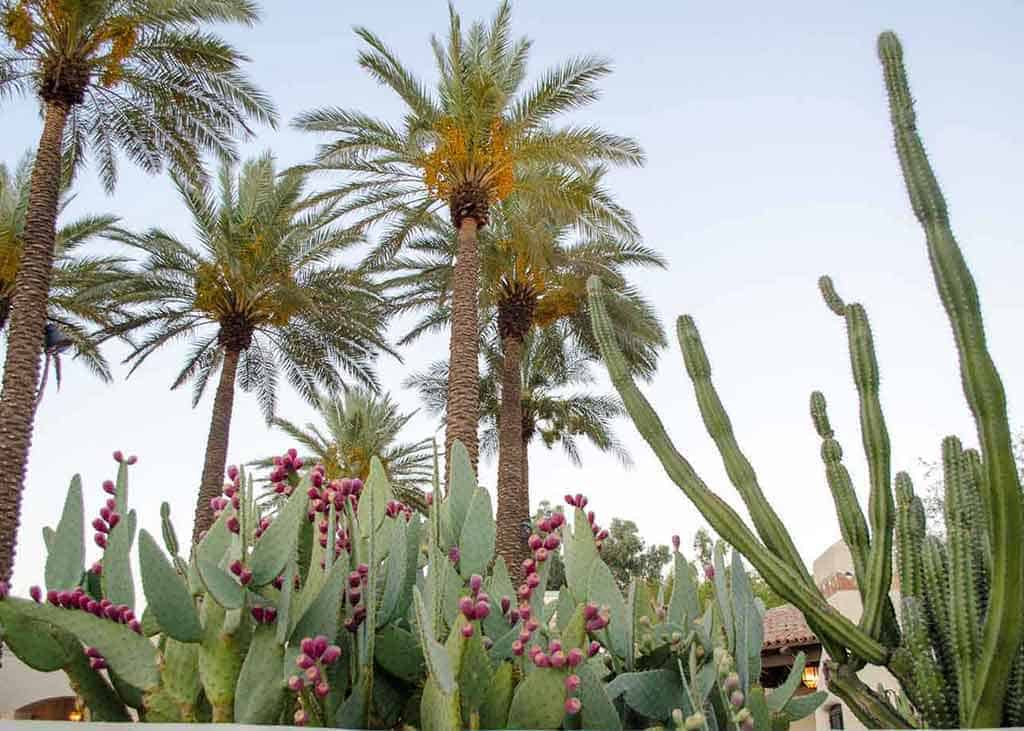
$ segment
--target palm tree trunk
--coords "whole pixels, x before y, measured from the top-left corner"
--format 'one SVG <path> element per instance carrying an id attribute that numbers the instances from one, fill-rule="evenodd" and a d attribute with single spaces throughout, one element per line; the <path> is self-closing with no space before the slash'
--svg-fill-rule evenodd
<path id="1" fill-rule="evenodd" d="M 461 220 L 458 230 L 458 239 L 452 286 L 452 307 L 445 453 L 448 458 L 453 443 L 457 438 L 466 447 L 475 471 L 478 461 L 479 379 L 478 353 L 479 349 L 478 295 L 480 266 L 477 237 L 478 224 L 475 218 L 468 216 Z"/>
<path id="2" fill-rule="evenodd" d="M 52 274 L 56 223 L 61 182 L 62 139 L 70 107 L 66 102 L 48 101 L 45 106 L 45 118 L 32 173 L 24 236 L 25 244 L 12 298 L 2 390 L 0 394 L 0 452 L 5 460 L 0 474 L 0 581 L 9 581 L 13 570 L 22 494 L 31 442 L 49 290 Z"/>
<path id="3" fill-rule="evenodd" d="M 195 511 L 193 534 L 193 543 L 197 542 L 213 523 L 213 514 L 209 504 L 211 499 L 222 494 L 224 482 L 236 377 L 240 354 L 239 350 L 225 350 L 220 377 L 216 394 L 208 437 L 201 485 Z"/>
<path id="4" fill-rule="evenodd" d="M 503 557 L 511 576 L 518 581 L 521 577 L 523 560 L 530 556 L 525 538 L 523 525 L 530 520 L 529 505 L 529 495 L 523 478 L 524 456 L 522 433 L 521 374 L 522 341 L 514 336 L 502 338 L 503 357 L 501 401 L 498 430 L 499 447 L 497 501 L 497 526 L 496 545 L 498 553 Z"/>

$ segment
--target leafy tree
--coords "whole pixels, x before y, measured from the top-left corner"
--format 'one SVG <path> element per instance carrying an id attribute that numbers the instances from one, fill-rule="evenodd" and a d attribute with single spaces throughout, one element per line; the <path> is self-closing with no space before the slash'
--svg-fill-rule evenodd
<path id="1" fill-rule="evenodd" d="M 98 328 L 111 327 L 122 319 L 126 313 L 118 300 L 118 290 L 124 284 L 128 259 L 115 256 L 85 256 L 79 248 L 111 233 L 118 219 L 110 215 L 91 215 L 61 225 L 56 231 L 53 275 L 47 306 L 46 354 L 59 386 L 61 381 L 60 351 L 66 348 L 104 382 L 112 381 L 110 367 L 100 351 L 93 333 Z M 13 171 L 0 163 L 0 330 L 6 330 L 18 270 L 22 261 L 33 157 L 31 153 L 24 156 Z M 63 212 L 72 198 L 64 193 L 58 211 Z M 38 393 L 42 395 L 48 371 L 44 372 Z"/>
<path id="2" fill-rule="evenodd" d="M 24 245 L 13 292 L 0 405 L 0 450 L 5 456 L 5 468 L 0 475 L 0 518 L 5 528 L 0 539 L 0 580 L 8 580 L 12 571 L 21 500 L 31 436 L 55 252 L 56 223 L 63 185 L 88 155 L 108 192 L 115 188 L 119 150 L 149 172 L 158 172 L 167 160 L 181 171 L 193 171 L 204 150 L 231 158 L 237 137 L 249 133 L 248 120 L 275 123 L 272 103 L 239 72 L 244 57 L 205 26 L 226 21 L 251 26 L 258 16 L 250 0 L 0 0 L 0 102 L 25 93 L 38 97 L 44 122 L 33 167 L 24 230 Z"/>
<path id="3" fill-rule="evenodd" d="M 576 58 L 544 73 L 531 88 L 523 90 L 530 40 L 512 38 L 510 4 L 502 1 L 491 23 L 476 22 L 464 31 L 460 16 L 451 8 L 447 39 L 431 38 L 439 81 L 434 93 L 375 35 L 362 27 L 355 31 L 369 47 L 358 55 L 361 66 L 400 97 L 406 108 L 400 126 L 354 111 L 328 107 L 302 114 L 296 123 L 301 129 L 333 135 L 319 150 L 312 168 L 345 174 L 337 186 L 324 192 L 321 199 L 334 203 L 337 215 L 355 215 L 359 226 L 389 222 L 369 260 L 376 264 L 388 261 L 420 231 L 435 229 L 435 210 L 445 208 L 457 233 L 451 281 L 448 413 L 445 447 L 446 455 L 455 439 L 462 440 L 476 466 L 479 395 L 478 343 L 479 231 L 488 225 L 494 206 L 514 192 L 527 193 L 536 200 L 552 202 L 563 196 L 559 172 L 585 169 L 597 163 L 638 165 L 644 157 L 637 143 L 590 126 L 554 126 L 553 121 L 560 115 L 591 103 L 598 97 L 597 82 L 611 71 L 606 60 L 590 57 Z"/>
<path id="4" fill-rule="evenodd" d="M 609 535 L 601 544 L 601 557 L 608 566 L 621 590 L 625 591 L 634 578 L 642 579 L 649 584 L 656 585 L 662 581 L 663 568 L 671 561 L 671 553 L 668 546 L 660 544 L 646 544 L 633 521 L 613 517 L 608 527 Z"/>
<path id="5" fill-rule="evenodd" d="M 397 403 L 386 394 L 380 395 L 363 388 L 351 387 L 340 397 L 319 399 L 317 409 L 324 425 L 323 429 L 310 422 L 303 427 L 282 418 L 275 417 L 271 422 L 308 451 L 299 454 L 306 464 L 323 464 L 328 480 L 351 477 L 367 480 L 371 457 L 378 456 L 399 499 L 422 510 L 426 508 L 422 485 L 431 480 L 433 467 L 433 441 L 429 438 L 414 442 L 399 442 L 399 434 L 416 412 L 402 414 Z M 273 456 L 256 462 L 258 466 L 267 467 L 273 465 Z"/>
<path id="6" fill-rule="evenodd" d="M 329 215 L 319 208 L 302 208 L 305 175 L 297 170 L 278 175 L 273 158 L 268 154 L 247 162 L 238 173 L 226 163 L 219 174 L 219 196 L 207 185 L 174 178 L 194 221 L 199 247 L 192 247 L 159 228 L 123 239 L 147 254 L 126 298 L 139 312 L 118 331 L 145 329 L 145 335 L 127 358 L 133 372 L 164 345 L 182 337 L 191 337 L 192 345 L 185 364 L 172 383 L 172 389 L 193 381 L 193 406 L 197 404 L 212 377 L 220 369 L 195 517 L 195 536 L 209 527 L 212 517 L 207 503 L 222 490 L 236 380 L 244 392 L 255 391 L 267 422 L 274 416 L 280 374 L 310 403 L 317 404 L 322 390 L 333 394 L 344 386 L 342 372 L 366 385 L 376 387 L 373 364 L 378 352 L 389 349 L 383 335 L 388 315 L 384 299 L 362 271 L 332 262 L 336 253 L 359 240 L 350 233 L 329 226 Z"/>

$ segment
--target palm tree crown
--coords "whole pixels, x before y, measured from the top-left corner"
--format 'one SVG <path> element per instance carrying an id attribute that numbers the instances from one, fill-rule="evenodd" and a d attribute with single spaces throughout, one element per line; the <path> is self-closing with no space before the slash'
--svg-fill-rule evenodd
<path id="1" fill-rule="evenodd" d="M 221 369 L 196 519 L 200 529 L 209 519 L 208 501 L 222 487 L 236 374 L 242 391 L 255 391 L 268 423 L 273 417 L 280 373 L 309 403 L 317 403 L 321 392 L 335 393 L 345 385 L 342 373 L 365 385 L 377 387 L 373 365 L 379 351 L 390 351 L 383 334 L 389 312 L 375 284 L 360 270 L 338 264 L 336 254 L 360 239 L 330 226 L 323 208 L 303 206 L 304 173 L 293 170 L 278 176 L 273 158 L 268 154 L 246 163 L 238 174 L 226 163 L 220 171 L 218 197 L 206 185 L 175 179 L 194 221 L 199 247 L 195 249 L 158 228 L 141 235 L 124 234 L 124 240 L 147 254 L 125 300 L 138 307 L 138 313 L 115 333 L 145 328 L 145 333 L 128 356 L 133 371 L 168 342 L 190 337 L 191 349 L 171 388 L 193 381 L 193 406 L 200 400 L 212 374 Z"/>
<path id="2" fill-rule="evenodd" d="M 238 137 L 249 133 L 248 119 L 276 125 L 276 113 L 268 97 L 251 84 L 238 68 L 247 59 L 217 36 L 201 29 L 202 24 L 228 22 L 252 25 L 259 18 L 255 5 L 247 0 L 193 0 L 189 2 L 166 2 L 159 0 L 6 0 L 0 9 L 3 33 L 11 47 L 0 50 L 0 98 L 34 91 L 45 103 L 55 102 L 70 110 L 64 135 L 69 172 L 89 156 L 105 187 L 112 191 L 117 181 L 117 150 L 150 172 L 158 171 L 167 159 L 181 172 L 198 170 L 195 163 L 203 149 L 231 155 Z"/>
<path id="3" fill-rule="evenodd" d="M 69 340 L 71 352 L 105 383 L 113 380 L 109 365 L 100 352 L 93 333 L 98 328 L 112 327 L 126 316 L 126 312 L 118 297 L 127 275 L 128 258 L 114 256 L 83 256 L 78 248 L 97 238 L 110 234 L 118 219 L 111 215 L 89 215 L 64 224 L 56 232 L 53 276 L 50 286 L 46 320 L 59 328 L 61 334 Z M 30 152 L 22 158 L 13 171 L 0 163 L 0 329 L 6 328 L 17 273 L 23 255 L 25 222 L 28 204 L 33 157 Z M 72 200 L 66 193 L 59 205 L 62 212 Z M 53 360 L 58 383 L 60 378 L 59 359 Z"/>
<path id="4" fill-rule="evenodd" d="M 379 395 L 363 388 L 354 387 L 346 390 L 342 397 L 320 399 L 317 409 L 323 421 L 324 429 L 308 422 L 304 427 L 282 418 L 274 418 L 273 423 L 307 451 L 300 455 L 306 464 L 323 464 L 327 480 L 354 476 L 366 481 L 369 474 L 371 457 L 376 456 L 381 460 L 390 482 L 400 499 L 417 507 L 424 506 L 421 486 L 429 481 L 432 475 L 433 455 L 431 438 L 409 443 L 399 441 L 399 434 L 416 412 L 402 413 L 397 403 L 387 394 Z M 259 466 L 269 466 L 274 462 L 272 457 L 254 463 Z"/>

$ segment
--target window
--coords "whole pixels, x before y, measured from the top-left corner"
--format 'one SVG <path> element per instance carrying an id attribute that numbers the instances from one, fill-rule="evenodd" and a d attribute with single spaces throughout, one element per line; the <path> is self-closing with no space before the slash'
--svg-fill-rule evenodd
<path id="1" fill-rule="evenodd" d="M 842 707 L 840 704 L 836 704 L 829 709 L 829 725 L 830 729 L 844 729 Z"/>

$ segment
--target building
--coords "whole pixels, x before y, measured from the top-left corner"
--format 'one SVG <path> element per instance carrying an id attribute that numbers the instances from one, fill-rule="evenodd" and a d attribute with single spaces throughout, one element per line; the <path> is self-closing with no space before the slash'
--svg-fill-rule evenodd
<path id="1" fill-rule="evenodd" d="M 822 660 L 822 646 L 808 626 L 801 612 L 791 605 L 784 605 L 767 611 L 764 618 L 764 638 L 762 650 L 762 681 L 766 688 L 775 687 L 785 679 L 796 655 L 802 651 L 808 659 L 801 693 L 813 692 L 812 688 L 827 690 L 818 671 Z M 817 585 L 831 605 L 852 621 L 859 621 L 862 611 L 860 596 L 852 568 L 851 554 L 845 543 L 839 541 L 826 550 L 813 564 L 813 576 Z M 831 694 L 813 715 L 792 724 L 791 731 L 826 731 L 830 729 L 847 729 L 851 731 L 862 731 L 866 728 L 841 702 L 838 697 Z M 872 688 L 881 686 L 888 691 L 896 692 L 899 688 L 897 681 L 885 670 L 874 666 L 868 666 L 857 675 Z M 893 596 L 898 605 L 898 597 L 894 590 Z"/>

